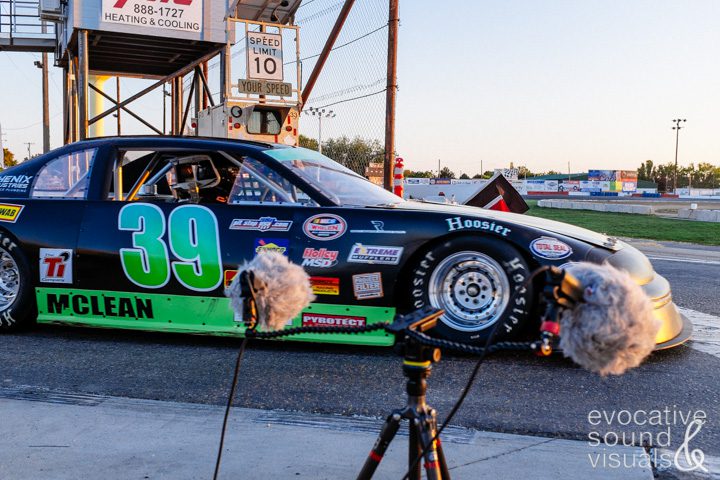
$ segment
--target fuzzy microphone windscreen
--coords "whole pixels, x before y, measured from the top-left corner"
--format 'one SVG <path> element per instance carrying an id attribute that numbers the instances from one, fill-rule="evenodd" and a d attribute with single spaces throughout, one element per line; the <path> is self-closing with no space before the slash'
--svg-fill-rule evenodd
<path id="1" fill-rule="evenodd" d="M 232 307 L 238 315 L 241 315 L 243 304 L 241 293 L 240 279 L 243 271 L 250 270 L 254 273 L 254 285 L 258 315 L 258 324 L 263 331 L 282 330 L 288 321 L 296 316 L 315 299 L 310 283 L 309 277 L 302 267 L 292 263 L 282 253 L 269 251 L 260 253 L 250 261 L 239 267 L 238 273 L 225 291 L 225 295 L 230 298 Z"/>
<path id="2" fill-rule="evenodd" d="M 560 325 L 560 346 L 565 356 L 570 358 L 584 368 L 604 376 L 610 374 L 619 375 L 631 368 L 638 366 L 654 349 L 656 336 L 661 324 L 653 315 L 653 306 L 650 300 L 640 287 L 633 281 L 628 273 L 616 269 L 608 265 L 600 265 L 584 262 L 569 265 L 567 271 L 578 279 L 583 288 L 583 301 L 574 308 L 566 310 L 561 314 Z"/>

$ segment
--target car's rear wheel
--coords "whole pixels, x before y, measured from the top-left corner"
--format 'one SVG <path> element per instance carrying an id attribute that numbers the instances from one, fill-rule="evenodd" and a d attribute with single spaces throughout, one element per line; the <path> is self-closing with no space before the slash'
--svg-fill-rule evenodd
<path id="1" fill-rule="evenodd" d="M 23 253 L 18 247 L 11 243 L 9 247 L 0 246 L 0 332 L 13 331 L 29 325 L 34 321 L 32 313 L 34 306 L 32 295 L 32 288 L 28 263 Z"/>
<path id="2" fill-rule="evenodd" d="M 412 308 L 421 308 L 428 305 L 446 310 L 433 331 L 434 335 L 451 340 L 477 344 L 483 344 L 492 330 L 497 325 L 496 339 L 511 339 L 526 325 L 532 305 L 532 288 L 522 288 L 529 274 L 528 265 L 520 253 L 512 246 L 494 239 L 460 237 L 449 240 L 426 251 L 411 271 L 410 279 Z"/>

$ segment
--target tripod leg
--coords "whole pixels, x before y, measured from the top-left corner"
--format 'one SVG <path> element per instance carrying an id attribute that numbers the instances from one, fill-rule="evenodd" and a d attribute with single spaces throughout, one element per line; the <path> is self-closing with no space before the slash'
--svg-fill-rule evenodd
<path id="1" fill-rule="evenodd" d="M 437 441 L 432 441 L 434 434 L 434 430 L 431 418 L 423 417 L 421 424 L 418 428 L 420 433 L 421 445 L 429 445 L 424 456 L 425 461 L 424 465 L 427 477 L 428 480 L 446 480 L 446 478 L 441 472 L 441 463 L 438 456 Z M 445 466 L 445 471 L 448 471 Z M 449 473 L 447 478 L 449 480 Z"/>
<path id="2" fill-rule="evenodd" d="M 443 480 L 450 480 L 450 476 L 446 461 L 446 456 L 445 458 L 441 440 L 438 436 L 437 443 L 437 448 L 438 460 L 440 464 L 440 469 Z M 435 434 L 433 431 L 433 436 Z"/>
<path id="3" fill-rule="evenodd" d="M 419 433 L 421 426 L 418 418 L 415 416 L 409 419 L 409 449 L 408 466 L 415 465 L 408 473 L 408 480 L 421 480 L 422 474 L 422 467 L 418 458 L 422 450 L 421 437 Z"/>
<path id="4" fill-rule="evenodd" d="M 372 478 L 390 443 L 396 434 L 400 426 L 401 416 L 400 412 L 395 412 L 388 416 L 374 445 L 366 461 L 357 477 L 357 480 L 368 480 Z"/>

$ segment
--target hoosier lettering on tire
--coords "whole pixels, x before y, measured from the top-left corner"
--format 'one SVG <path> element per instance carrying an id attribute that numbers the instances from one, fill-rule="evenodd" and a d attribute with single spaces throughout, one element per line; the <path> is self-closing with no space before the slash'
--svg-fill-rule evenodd
<path id="1" fill-rule="evenodd" d="M 410 308 L 421 308 L 428 305 L 444 309 L 445 313 L 434 329 L 433 334 L 450 340 L 479 344 L 485 342 L 494 325 L 501 321 L 496 334 L 497 339 L 510 338 L 520 331 L 525 324 L 532 308 L 532 288 L 520 290 L 530 272 L 527 263 L 519 252 L 509 244 L 493 239 L 459 237 L 447 241 L 427 251 L 413 268 L 410 277 Z M 511 296 L 518 289 L 517 295 Z"/>
<path id="2" fill-rule="evenodd" d="M 17 244 L 3 233 L 0 233 L 0 331 L 13 331 L 29 325 L 34 321 L 34 307 L 33 290 L 30 278 L 30 270 L 25 256 Z"/>

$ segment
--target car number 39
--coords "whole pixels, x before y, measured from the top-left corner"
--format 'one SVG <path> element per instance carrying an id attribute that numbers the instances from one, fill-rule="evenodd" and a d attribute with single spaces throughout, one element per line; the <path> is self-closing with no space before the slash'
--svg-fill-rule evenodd
<path id="1" fill-rule="evenodd" d="M 124 206 L 120 211 L 118 217 L 118 230 L 132 232 L 132 248 L 120 248 L 120 257 L 123 269 L 128 279 L 140 287 L 152 289 L 157 289 L 167 285 L 172 273 L 178 282 L 189 289 L 197 291 L 211 291 L 217 288 L 222 280 L 222 268 L 217 218 L 208 208 L 198 205 L 185 205 L 174 209 L 167 219 L 161 209 L 155 205 L 142 203 L 134 203 Z M 170 261 L 170 251 L 177 260 Z M 167 244 L 164 239 L 167 230 Z"/>

